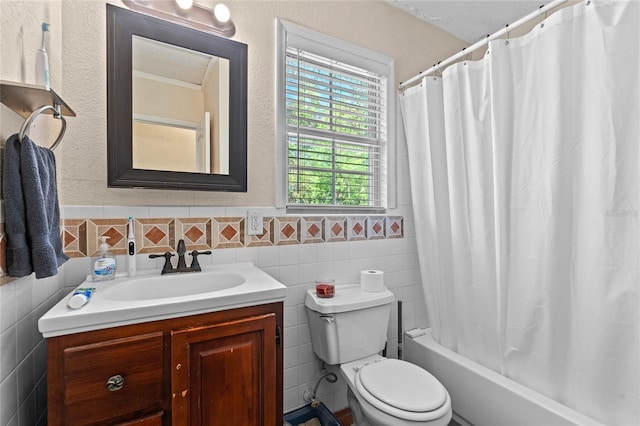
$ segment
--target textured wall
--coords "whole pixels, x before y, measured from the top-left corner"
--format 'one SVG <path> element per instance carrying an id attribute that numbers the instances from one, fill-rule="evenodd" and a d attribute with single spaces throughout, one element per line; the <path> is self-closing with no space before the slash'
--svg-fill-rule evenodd
<path id="1" fill-rule="evenodd" d="M 275 16 L 394 56 L 397 81 L 404 80 L 463 46 L 462 42 L 415 19 L 382 1 L 227 1 L 238 30 L 234 39 L 249 45 L 248 135 L 249 139 L 249 193 L 242 194 L 178 191 L 111 189 L 106 188 L 106 6 L 102 0 L 74 0 L 20 1 L 0 0 L 0 79 L 34 83 L 35 54 L 40 42 L 40 26 L 43 21 L 51 24 L 48 44 L 52 86 L 78 114 L 68 120 L 67 134 L 56 152 L 63 219 L 92 218 L 167 217 L 245 216 L 247 206 L 269 207 L 274 205 L 275 114 L 274 109 Z M 399 239 L 274 247 L 231 248 L 214 252 L 211 263 L 252 261 L 288 286 L 289 293 L 285 302 L 285 410 L 301 405 L 304 389 L 314 386 L 319 374 L 319 364 L 313 355 L 304 305 L 304 294 L 319 274 L 331 274 L 340 282 L 354 281 L 360 268 L 377 268 L 387 271 L 386 283 L 405 304 L 404 319 L 407 328 L 426 325 L 426 312 L 419 277 L 407 167 L 406 148 L 401 143 L 398 147 L 398 210 L 388 213 L 404 217 L 405 238 Z M 37 329 L 37 319 L 72 288 L 82 282 L 89 268 L 87 258 L 71 260 L 60 269 L 59 275 L 45 280 L 35 280 L 32 276 L 0 284 L 0 425 L 27 426 L 46 424 L 46 345 Z M 59 123 L 44 115 L 32 125 L 31 137 L 45 146 L 57 137 Z M 323 384 L 318 395 L 332 410 L 346 406 L 346 385 L 342 381 L 334 386 Z M 5 106 L 0 106 L 0 143 L 19 130 L 23 120 Z M 389 334 L 392 354 L 397 340 L 395 329 L 397 318 L 392 317 Z M 161 264 L 141 260 L 138 267 L 159 269 Z M 263 209 L 265 215 L 281 216 L 286 213 L 275 209 Z"/>
<path id="2" fill-rule="evenodd" d="M 396 59 L 396 76 L 398 80 L 407 79 L 436 60 L 461 47 L 460 41 L 413 18 L 404 12 L 381 1 L 234 1 L 228 2 L 237 30 L 234 40 L 248 44 L 248 157 L 249 170 L 247 194 L 118 189 L 107 189 L 106 184 L 106 7 L 103 1 L 63 1 L 62 6 L 62 20 L 64 31 L 61 44 L 62 74 L 61 92 L 79 116 L 69 120 L 67 136 L 57 152 L 61 181 L 61 203 L 75 205 L 109 204 L 118 205 L 238 205 L 274 206 L 275 201 L 274 159 L 275 153 L 274 71 L 275 67 L 275 17 L 281 18 L 381 52 Z"/>
<path id="3" fill-rule="evenodd" d="M 15 426 L 46 425 L 46 369 L 46 344 L 37 329 L 37 319 L 59 300 L 64 280 L 64 271 L 57 276 L 36 281 L 33 275 L 6 283 L 0 277 L 0 425 Z M 56 88 L 62 86 L 61 67 L 62 23 L 61 14 L 61 4 L 57 2 L 16 2 L 0 0 L 0 80 L 35 83 L 35 57 L 41 41 L 41 23 L 46 22 L 51 24 L 47 45 L 51 72 L 51 85 Z M 60 124 L 47 115 L 36 119 L 30 133 L 34 140 L 54 141 Z M 0 109 L 0 141 L 4 145 L 5 140 L 20 129 L 23 119 L 3 105 Z M 0 243 L 0 257 L 5 255 Z M 4 219 L 0 223 L 2 229 Z"/>

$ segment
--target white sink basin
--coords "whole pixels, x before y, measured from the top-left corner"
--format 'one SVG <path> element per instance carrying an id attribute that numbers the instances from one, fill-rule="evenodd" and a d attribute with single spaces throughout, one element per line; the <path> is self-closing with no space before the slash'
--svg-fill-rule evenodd
<path id="1" fill-rule="evenodd" d="M 160 275 L 160 271 L 150 271 L 142 273 L 133 278 L 118 275 L 115 280 L 103 282 L 92 282 L 90 277 L 77 287 L 92 287 L 96 289 L 88 303 L 79 309 L 72 309 L 67 306 L 72 291 L 38 320 L 39 331 L 47 338 L 62 335 L 126 325 L 211 312 L 282 301 L 287 291 L 285 286 L 250 263 L 238 263 L 203 268 L 202 272 L 178 273 Z"/>
<path id="2" fill-rule="evenodd" d="M 185 273 L 169 275 L 162 277 L 149 277 L 115 282 L 110 286 L 104 289 L 104 298 L 108 300 L 131 301 L 169 298 L 187 296 L 194 296 L 204 293 L 215 292 L 239 286 L 246 282 L 245 276 L 237 273 L 215 272 L 206 272 L 204 273 Z"/>

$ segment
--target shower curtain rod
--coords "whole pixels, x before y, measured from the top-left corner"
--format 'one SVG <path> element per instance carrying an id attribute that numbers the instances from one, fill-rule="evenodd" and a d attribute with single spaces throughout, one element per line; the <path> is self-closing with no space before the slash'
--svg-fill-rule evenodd
<path id="1" fill-rule="evenodd" d="M 534 19 L 554 8 L 568 1 L 569 0 L 554 0 L 546 5 L 542 6 L 537 10 L 510 24 L 468 47 L 444 60 L 439 62 L 431 67 L 406 81 L 399 84 L 399 89 L 402 90 L 418 80 L 452 63 L 474 51 L 486 45 L 491 41 L 498 38 L 512 30 L 513 30 Z"/>

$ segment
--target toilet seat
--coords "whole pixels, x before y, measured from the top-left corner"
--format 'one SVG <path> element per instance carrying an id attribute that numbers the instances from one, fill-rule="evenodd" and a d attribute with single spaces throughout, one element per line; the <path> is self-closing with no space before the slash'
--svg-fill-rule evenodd
<path id="1" fill-rule="evenodd" d="M 382 361 L 365 365 L 356 372 L 355 382 L 356 388 L 361 397 L 374 407 L 390 415 L 404 420 L 420 422 L 430 421 L 445 416 L 450 409 L 449 396 L 445 389 L 430 373 L 415 365 L 404 361 L 393 359 L 386 359 Z"/>

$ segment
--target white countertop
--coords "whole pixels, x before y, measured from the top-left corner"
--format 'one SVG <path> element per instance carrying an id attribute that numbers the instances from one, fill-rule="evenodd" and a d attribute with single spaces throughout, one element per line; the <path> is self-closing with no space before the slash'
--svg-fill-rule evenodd
<path id="1" fill-rule="evenodd" d="M 39 330 L 45 338 L 81 332 L 205 313 L 282 301 L 286 295 L 287 287 L 250 263 L 237 263 L 203 268 L 203 272 L 195 272 L 160 275 L 160 271 L 147 271 L 140 273 L 134 278 L 118 275 L 114 280 L 103 282 L 92 282 L 90 277 L 78 287 L 92 287 L 96 289 L 88 303 L 79 309 L 72 309 L 67 306 L 72 291 L 38 320 Z M 149 281 L 150 278 L 165 285 L 172 279 L 177 283 L 190 277 L 200 280 L 215 276 L 221 273 L 229 273 L 241 275 L 245 278 L 245 282 L 236 286 L 215 291 L 192 294 L 173 297 L 153 298 L 149 296 L 143 300 L 116 300 L 107 296 L 118 283 L 121 288 L 124 283 L 130 281 L 130 285 L 135 285 L 137 280 Z"/>

